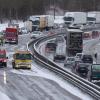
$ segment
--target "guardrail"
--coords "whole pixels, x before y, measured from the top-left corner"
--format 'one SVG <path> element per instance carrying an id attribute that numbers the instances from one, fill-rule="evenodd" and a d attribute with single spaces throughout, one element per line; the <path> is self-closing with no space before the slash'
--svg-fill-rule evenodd
<path id="1" fill-rule="evenodd" d="M 48 36 L 41 38 L 38 39 L 29 43 L 28 45 L 29 49 L 31 47 L 32 50 L 31 50 L 34 55 L 34 59 L 40 63 L 44 65 L 45 65 L 45 67 L 55 72 L 63 78 L 67 80 L 81 89 L 92 96 L 93 97 L 98 100 L 100 100 L 100 87 L 82 78 L 78 76 L 73 73 L 67 71 L 62 68 L 52 61 L 51 61 L 42 55 L 40 54 L 39 53 L 37 49 L 38 46 L 43 42 L 49 39 L 54 38 L 58 35 L 61 35 L 59 34 L 55 34 L 57 35 L 53 35 L 48 37 Z"/>

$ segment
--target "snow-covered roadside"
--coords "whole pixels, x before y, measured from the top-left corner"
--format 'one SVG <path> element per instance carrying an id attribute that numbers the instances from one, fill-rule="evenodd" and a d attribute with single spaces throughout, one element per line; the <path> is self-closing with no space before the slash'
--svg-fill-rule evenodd
<path id="1" fill-rule="evenodd" d="M 9 97 L 2 92 L 0 90 L 0 100 L 11 100 Z"/>
<path id="2" fill-rule="evenodd" d="M 4 30 L 5 30 L 5 29 L 8 25 L 8 23 L 3 23 L 5 24 L 0 24 L 0 32 Z"/>
<path id="3" fill-rule="evenodd" d="M 8 23 L 2 23 L 4 24 L 0 24 L 0 32 L 6 29 L 7 26 L 8 28 Z M 19 27 L 19 28 L 24 27 L 24 23 L 20 21 L 19 23 L 18 21 Z"/>
<path id="4" fill-rule="evenodd" d="M 25 75 L 36 76 L 41 77 L 47 79 L 49 79 L 56 82 L 57 83 L 63 88 L 71 93 L 76 96 L 82 99 L 83 100 L 93 100 L 90 96 L 84 93 L 76 87 L 75 87 L 66 81 L 59 77 L 55 74 L 48 70 L 44 68 L 39 67 L 39 65 L 37 63 L 33 62 L 32 65 L 32 70 L 13 70 L 12 68 L 11 72 L 18 74 Z"/>

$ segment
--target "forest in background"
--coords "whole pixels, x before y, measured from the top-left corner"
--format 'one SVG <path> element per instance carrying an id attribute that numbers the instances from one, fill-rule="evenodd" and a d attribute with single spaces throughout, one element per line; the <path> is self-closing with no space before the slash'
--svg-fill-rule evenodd
<path id="1" fill-rule="evenodd" d="M 22 19 L 26 18 L 31 15 L 45 14 L 47 10 L 51 10 L 52 8 L 52 10 L 58 8 L 62 9 L 62 11 L 88 11 L 99 11 L 100 9 L 100 0 L 0 0 L 0 20 L 5 19 L 3 18 L 12 19 Z"/>

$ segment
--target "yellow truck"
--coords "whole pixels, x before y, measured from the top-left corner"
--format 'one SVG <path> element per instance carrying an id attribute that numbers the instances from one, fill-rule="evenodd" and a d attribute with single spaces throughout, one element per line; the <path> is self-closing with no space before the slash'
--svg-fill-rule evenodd
<path id="1" fill-rule="evenodd" d="M 23 69 L 27 68 L 25 69 L 31 69 L 32 57 L 30 52 L 28 51 L 17 51 L 13 54 L 13 58 L 12 63 L 13 68 L 18 69 L 22 68 Z"/>

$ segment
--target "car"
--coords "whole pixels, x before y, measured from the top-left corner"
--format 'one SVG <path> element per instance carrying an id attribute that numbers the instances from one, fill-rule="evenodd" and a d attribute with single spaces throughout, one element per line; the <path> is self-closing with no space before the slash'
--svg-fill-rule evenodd
<path id="1" fill-rule="evenodd" d="M 6 55 L 6 50 L 1 50 L 0 48 L 0 67 L 7 67 L 7 61 L 8 57 Z"/>
<path id="2" fill-rule="evenodd" d="M 80 60 L 83 54 L 84 53 L 76 53 L 75 59 L 79 59 Z"/>
<path id="3" fill-rule="evenodd" d="M 27 34 L 28 32 L 28 31 L 25 27 L 21 27 L 23 28 L 20 28 L 20 33 L 23 34 Z"/>
<path id="4" fill-rule="evenodd" d="M 45 46 L 45 51 L 48 52 L 52 52 L 56 51 L 57 44 L 56 44 L 55 40 L 54 40 L 47 42 Z"/>
<path id="5" fill-rule="evenodd" d="M 92 82 L 93 80 L 97 80 L 95 81 L 100 80 L 100 64 L 93 64 L 89 67 L 88 76 L 88 80 Z"/>
<path id="6" fill-rule="evenodd" d="M 64 62 L 64 61 L 66 58 L 67 57 L 63 54 L 55 54 L 54 57 L 53 61 L 56 62 Z"/>
<path id="7" fill-rule="evenodd" d="M 88 69 L 90 65 L 89 63 L 79 63 L 76 65 L 76 69 L 75 69 L 77 73 L 78 73 L 82 76 L 83 76 L 87 77 L 88 71 Z"/>
<path id="8" fill-rule="evenodd" d="M 39 37 L 43 36 L 43 33 L 39 31 L 35 31 L 33 32 L 32 32 L 30 37 L 32 38 L 30 39 L 35 39 Z"/>
<path id="9" fill-rule="evenodd" d="M 85 55 L 82 55 L 81 59 L 83 63 L 88 63 L 93 64 L 93 59 L 92 55 L 88 54 L 83 54 Z"/>
<path id="10" fill-rule="evenodd" d="M 57 42 L 55 43 L 61 43 L 65 42 L 65 40 L 63 36 L 57 36 L 55 41 Z"/>
<path id="11" fill-rule="evenodd" d="M 64 62 L 64 67 L 70 66 L 74 66 L 75 64 L 75 57 L 67 57 L 67 58 Z"/>
<path id="12" fill-rule="evenodd" d="M 75 57 L 75 63 L 73 67 L 72 65 L 72 69 L 75 70 L 76 66 L 80 63 L 82 63 L 81 59 L 76 59 Z"/>

